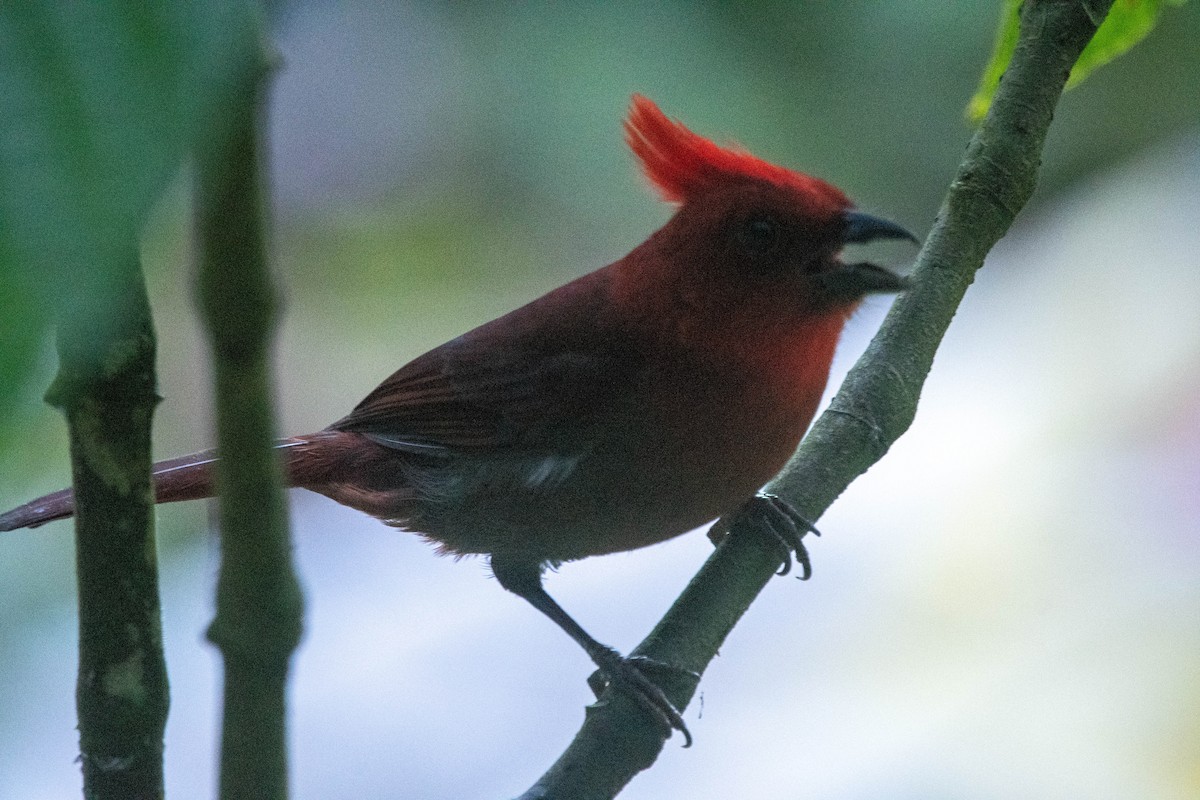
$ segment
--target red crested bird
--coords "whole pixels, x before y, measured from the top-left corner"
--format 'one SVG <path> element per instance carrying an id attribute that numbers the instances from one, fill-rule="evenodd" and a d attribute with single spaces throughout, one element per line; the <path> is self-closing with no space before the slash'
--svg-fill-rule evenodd
<path id="1" fill-rule="evenodd" d="M 679 208 L 668 222 L 622 259 L 590 273 L 413 360 L 386 379 L 348 415 L 319 432 L 278 442 L 289 486 L 305 488 L 427 538 L 444 554 L 485 554 L 500 585 L 531 603 L 581 645 L 611 683 L 630 694 L 660 722 L 690 736 L 678 712 L 644 673 L 646 663 L 624 658 L 586 633 L 543 589 L 542 574 L 549 565 L 658 543 L 740 509 L 754 514 L 762 529 L 795 552 L 808 572 L 801 539 L 808 525 L 783 502 L 757 492 L 790 457 L 815 414 L 845 320 L 867 294 L 902 291 L 906 280 L 871 263 L 844 263 L 842 246 L 884 238 L 917 239 L 899 225 L 857 211 L 841 191 L 822 180 L 760 160 L 745 151 L 719 146 L 665 116 L 651 100 L 635 95 L 625 125 L 626 139 L 653 188 Z M 214 452 L 207 451 L 153 465 L 156 503 L 212 497 Z M 65 489 L 0 515 L 0 531 L 32 526 L 73 515 L 73 494 Z"/>

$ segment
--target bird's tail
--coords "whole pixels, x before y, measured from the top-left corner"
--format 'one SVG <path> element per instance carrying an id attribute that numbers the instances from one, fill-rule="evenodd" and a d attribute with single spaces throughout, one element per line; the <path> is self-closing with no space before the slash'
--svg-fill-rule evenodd
<path id="1" fill-rule="evenodd" d="M 213 466 L 217 459 L 215 450 L 209 450 L 155 463 L 152 472 L 156 504 L 212 497 L 215 493 Z M 345 448 L 339 440 L 352 434 L 324 432 L 280 440 L 275 446 L 284 458 L 286 485 L 312 487 L 324 483 L 336 459 L 329 458 Z M 0 515 L 0 532 L 36 527 L 49 522 L 73 516 L 75 511 L 74 492 L 69 488 L 42 497 Z"/>

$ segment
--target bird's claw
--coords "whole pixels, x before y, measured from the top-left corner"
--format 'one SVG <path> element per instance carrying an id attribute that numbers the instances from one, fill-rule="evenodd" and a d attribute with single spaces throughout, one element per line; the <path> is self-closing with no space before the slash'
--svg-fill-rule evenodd
<path id="1" fill-rule="evenodd" d="M 669 672 L 677 675 L 681 673 L 693 680 L 699 681 L 699 673 L 642 656 L 623 657 L 613 649 L 596 662 L 604 662 L 588 679 L 588 685 L 598 699 L 610 687 L 623 691 L 633 699 L 657 721 L 666 731 L 677 730 L 684 736 L 684 748 L 692 746 L 692 737 L 680 713 L 657 685 L 648 677 L 647 672 Z"/>
<path id="2" fill-rule="evenodd" d="M 802 538 L 809 533 L 819 536 L 820 532 L 790 504 L 777 496 L 766 493 L 758 493 L 742 507 L 737 516 L 764 534 L 767 539 L 779 552 L 781 559 L 781 566 L 777 574 L 782 576 L 789 573 L 794 559 L 801 567 L 800 580 L 806 580 L 812 576 L 811 562 Z"/>
<path id="3" fill-rule="evenodd" d="M 700 681 L 700 674 L 692 670 L 639 655 L 633 655 L 623 658 L 627 662 L 631 662 L 643 675 L 656 672 L 672 676 L 682 676 L 694 682 Z M 595 696 L 599 698 L 608 687 L 609 683 L 605 673 L 598 668 L 588 677 L 587 681 Z"/>

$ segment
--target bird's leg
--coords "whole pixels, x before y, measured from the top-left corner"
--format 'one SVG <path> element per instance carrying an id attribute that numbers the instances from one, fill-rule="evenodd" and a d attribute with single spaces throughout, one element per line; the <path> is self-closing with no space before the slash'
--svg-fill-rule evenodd
<path id="1" fill-rule="evenodd" d="M 735 523 L 743 520 L 765 536 L 770 544 L 778 549 L 782 564 L 778 574 L 785 575 L 791 570 L 794 552 L 796 561 L 801 567 L 802 573 L 798 578 L 806 581 L 812 574 L 811 563 L 802 538 L 809 532 L 819 536 L 820 532 L 785 500 L 769 493 L 758 493 L 748 501 L 734 514 L 722 518 L 715 523 L 708 535 L 716 545 L 734 528 Z"/>
<path id="2" fill-rule="evenodd" d="M 685 747 L 691 746 L 692 738 L 679 712 L 661 690 L 642 671 L 648 667 L 664 666 L 643 658 L 626 658 L 614 649 L 599 642 L 588 634 L 544 589 L 542 582 L 542 564 L 512 563 L 493 555 L 490 560 L 493 573 L 503 587 L 526 600 L 556 624 L 581 646 L 614 687 L 626 692 L 667 730 L 678 730 L 685 738 Z"/>

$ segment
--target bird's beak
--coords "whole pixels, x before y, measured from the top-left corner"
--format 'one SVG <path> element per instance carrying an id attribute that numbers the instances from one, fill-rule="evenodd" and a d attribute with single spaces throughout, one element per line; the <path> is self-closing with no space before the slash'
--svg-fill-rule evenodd
<path id="1" fill-rule="evenodd" d="M 852 299 L 875 293 L 892 293 L 902 291 L 910 286 L 908 279 L 880 266 L 865 262 L 840 265 L 823 276 L 827 290 L 836 296 Z M 896 223 L 852 209 L 844 212 L 845 227 L 842 240 L 848 244 L 862 244 L 878 239 L 906 239 L 916 243 L 920 242 L 911 232 Z"/>
<path id="2" fill-rule="evenodd" d="M 865 243 L 878 239 L 906 239 L 916 244 L 920 243 L 919 239 L 904 227 L 896 223 L 852 209 L 844 212 L 845 227 L 843 235 L 843 242 L 849 244 L 858 244 Z"/>
<path id="3" fill-rule="evenodd" d="M 910 287 L 910 281 L 906 277 L 898 275 L 885 268 L 866 262 L 841 265 L 832 272 L 826 273 L 824 277 L 827 288 L 833 293 L 850 297 L 860 297 L 868 294 L 900 292 Z"/>

